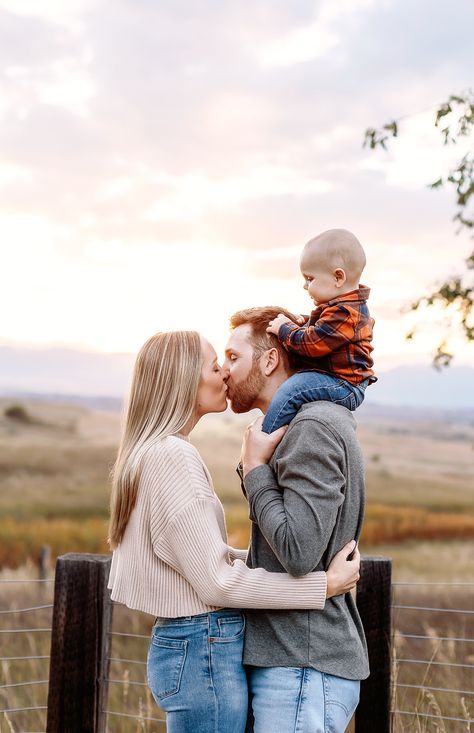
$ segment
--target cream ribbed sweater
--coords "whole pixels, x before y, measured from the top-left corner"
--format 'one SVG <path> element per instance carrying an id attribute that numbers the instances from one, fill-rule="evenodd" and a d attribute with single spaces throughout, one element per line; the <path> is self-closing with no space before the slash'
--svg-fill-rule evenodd
<path id="1" fill-rule="evenodd" d="M 178 617 L 208 612 L 222 607 L 284 609 L 322 609 L 325 603 L 326 591 L 326 574 L 322 572 L 311 573 L 301 578 L 294 578 L 285 573 L 271 573 L 261 569 L 249 569 L 245 563 L 246 552 L 228 547 L 223 507 L 213 489 L 211 477 L 198 452 L 186 438 L 171 436 L 162 440 L 149 450 L 144 460 L 136 505 L 130 517 L 122 542 L 113 554 L 109 585 L 112 590 L 112 599 L 133 608 L 161 617 Z"/>

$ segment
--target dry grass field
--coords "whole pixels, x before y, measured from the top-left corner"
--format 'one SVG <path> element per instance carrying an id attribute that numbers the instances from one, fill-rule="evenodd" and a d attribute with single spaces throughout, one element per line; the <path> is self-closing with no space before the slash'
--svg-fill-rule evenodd
<path id="1" fill-rule="evenodd" d="M 423 582 L 470 582 L 473 586 L 456 589 L 396 587 L 396 604 L 473 609 L 474 566 L 474 426 L 468 422 L 418 421 L 391 420 L 389 414 L 377 419 L 360 416 L 358 429 L 366 460 L 368 504 L 361 551 L 393 558 L 394 581 Z M 35 563 L 42 544 L 49 544 L 53 556 L 70 551 L 105 552 L 108 505 L 108 475 L 114 459 L 120 428 L 120 415 L 75 406 L 0 400 L 0 580 L 37 576 Z M 392 707 L 418 712 L 413 717 L 394 716 L 395 733 L 453 733 L 470 730 L 468 723 L 443 721 L 443 715 L 467 719 L 474 715 L 474 695 L 430 691 L 430 687 L 473 691 L 471 668 L 454 665 L 474 664 L 474 644 L 438 641 L 443 636 L 474 638 L 473 616 L 394 610 L 396 662 L 394 676 L 398 685 Z M 213 474 L 216 489 L 225 505 L 231 544 L 245 547 L 248 537 L 247 509 L 234 468 L 239 458 L 241 436 L 249 417 L 226 414 L 206 417 L 191 436 Z M 136 664 L 111 663 L 109 709 L 136 715 L 136 719 L 109 716 L 108 730 L 114 733 L 158 733 L 162 728 L 146 718 L 161 716 L 145 684 L 146 639 L 114 638 L 113 657 L 138 660 Z M 1 707 L 34 707 L 46 704 L 48 659 L 1 661 L 0 689 Z M 28 632 L 18 635 L 0 634 L 0 656 L 48 656 L 50 639 L 48 632 Z M 0 611 L 51 602 L 52 586 L 0 584 Z M 43 710 L 0 716 L 0 733 L 45 729 L 45 714 Z M 114 630 L 148 635 L 152 619 L 118 606 L 114 612 Z M 49 626 L 51 610 L 2 616 L 0 628 Z M 37 680 L 40 684 L 1 689 L 1 685 Z M 405 639 L 405 633 L 426 636 L 425 640 Z M 400 659 L 426 659 L 423 665 L 407 663 Z"/>
<path id="2" fill-rule="evenodd" d="M 46 403 L 23 402 L 18 404 L 0 399 L 0 567 L 16 567 L 37 555 L 42 544 L 50 544 L 53 556 L 66 551 L 106 551 L 105 543 L 109 488 L 108 475 L 113 462 L 120 429 L 119 414 L 91 410 L 85 407 Z M 453 566 L 453 558 L 471 578 L 474 572 L 463 558 L 474 545 L 474 426 L 468 423 L 426 422 L 402 422 L 385 416 L 376 420 L 361 417 L 358 430 L 365 456 L 367 475 L 367 511 L 362 543 L 364 549 L 394 556 L 396 574 L 412 574 L 416 567 L 417 577 L 429 577 L 432 567 Z M 234 468 L 239 458 L 241 435 L 250 417 L 228 414 L 207 416 L 197 427 L 191 437 L 212 472 L 216 490 L 225 504 L 231 542 L 245 547 L 248 537 L 247 509 Z"/>

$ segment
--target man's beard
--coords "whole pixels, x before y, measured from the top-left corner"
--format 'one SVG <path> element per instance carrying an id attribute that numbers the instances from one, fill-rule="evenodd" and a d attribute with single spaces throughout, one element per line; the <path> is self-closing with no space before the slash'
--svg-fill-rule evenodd
<path id="1" fill-rule="evenodd" d="M 239 414 L 247 412 L 255 406 L 254 404 L 261 392 L 264 384 L 264 377 L 261 373 L 258 362 L 253 361 L 252 366 L 246 378 L 237 385 L 233 384 L 231 379 L 230 390 L 231 392 L 230 403 L 232 411 Z"/>

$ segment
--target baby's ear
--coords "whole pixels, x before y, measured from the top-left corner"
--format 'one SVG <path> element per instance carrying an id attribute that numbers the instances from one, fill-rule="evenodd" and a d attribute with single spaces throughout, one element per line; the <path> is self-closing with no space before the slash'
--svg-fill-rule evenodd
<path id="1" fill-rule="evenodd" d="M 347 279 L 345 271 L 341 268 L 337 268 L 334 272 L 335 283 L 336 287 L 341 287 L 345 283 Z"/>

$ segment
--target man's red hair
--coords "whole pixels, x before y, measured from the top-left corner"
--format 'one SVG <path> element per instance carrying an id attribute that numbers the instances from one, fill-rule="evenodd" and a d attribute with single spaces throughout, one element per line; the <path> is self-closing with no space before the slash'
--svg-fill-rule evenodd
<path id="1" fill-rule="evenodd" d="M 262 354 L 269 349 L 274 348 L 278 350 L 283 365 L 288 373 L 293 372 L 301 366 L 296 355 L 286 351 L 275 335 L 266 331 L 270 321 L 276 318 L 281 312 L 293 321 L 294 315 L 284 308 L 275 306 L 264 306 L 262 307 L 256 307 L 240 310 L 233 314 L 230 319 L 231 330 L 243 325 L 250 325 L 251 329 L 251 336 L 250 340 L 253 347 L 253 352 L 254 359 L 258 359 Z"/>

